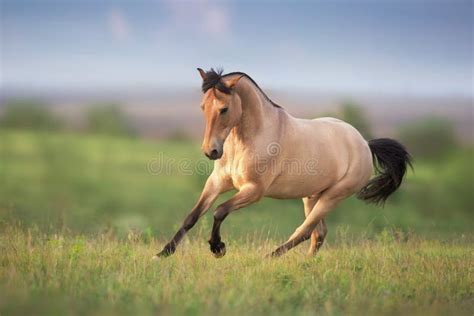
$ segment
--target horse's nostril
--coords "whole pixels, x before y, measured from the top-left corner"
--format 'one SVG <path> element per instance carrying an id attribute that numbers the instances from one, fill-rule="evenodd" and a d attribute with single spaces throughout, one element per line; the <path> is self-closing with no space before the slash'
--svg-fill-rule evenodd
<path id="1" fill-rule="evenodd" d="M 209 159 L 214 160 L 219 159 L 221 156 L 223 154 L 216 149 L 214 149 L 209 152 L 205 152 L 205 154 Z"/>

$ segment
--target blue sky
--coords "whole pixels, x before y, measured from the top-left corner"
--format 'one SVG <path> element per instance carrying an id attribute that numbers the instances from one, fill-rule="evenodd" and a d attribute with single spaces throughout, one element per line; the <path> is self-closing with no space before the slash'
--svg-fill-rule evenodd
<path id="1" fill-rule="evenodd" d="M 311 91 L 327 91 L 438 95 L 472 95 L 473 71 L 473 7 L 471 1 L 424 1 L 420 0 L 378 1 L 267 1 L 213 2 L 204 0 L 194 1 L 81 1 L 1 0 L 1 79 L 3 88 L 78 89 L 180 87 L 198 87 L 201 82 L 195 67 L 207 68 L 221 66 L 228 71 L 244 71 L 251 75 L 262 87 L 276 89 L 299 89 Z"/>

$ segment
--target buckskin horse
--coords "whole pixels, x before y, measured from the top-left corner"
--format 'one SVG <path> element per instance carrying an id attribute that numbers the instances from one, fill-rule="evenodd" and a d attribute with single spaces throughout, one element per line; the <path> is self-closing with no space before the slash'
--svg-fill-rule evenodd
<path id="1" fill-rule="evenodd" d="M 323 243 L 327 233 L 325 217 L 342 200 L 354 194 L 360 199 L 381 205 L 401 184 L 408 165 L 411 166 L 411 157 L 402 145 L 393 139 L 383 138 L 366 141 L 354 127 L 340 119 L 325 117 L 311 120 L 295 118 L 269 98 L 251 77 L 241 72 L 234 72 L 223 75 L 221 71 L 210 70 L 206 72 L 198 68 L 203 81 L 202 86 L 203 95 L 201 106 L 206 122 L 202 150 L 209 159 L 215 160 L 213 169 L 197 202 L 175 235 L 154 258 L 164 257 L 173 254 L 184 236 L 207 211 L 220 194 L 235 189 L 236 194 L 215 209 L 211 236 L 209 240 L 210 249 L 216 257 L 225 256 L 226 248 L 220 234 L 220 227 L 225 218 L 232 212 L 258 201 L 263 197 L 282 199 L 303 199 L 305 219 L 285 243 L 276 248 L 269 256 L 280 256 L 303 241 L 311 238 L 309 253 L 314 255 Z M 372 179 L 374 168 L 377 173 Z"/>

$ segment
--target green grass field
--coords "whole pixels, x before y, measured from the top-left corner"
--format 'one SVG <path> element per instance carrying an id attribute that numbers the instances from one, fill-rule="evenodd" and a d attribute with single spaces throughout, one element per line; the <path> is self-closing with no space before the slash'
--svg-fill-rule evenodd
<path id="1" fill-rule="evenodd" d="M 210 167 L 195 143 L 165 141 L 156 143 L 136 139 L 59 133 L 2 131 L 0 139 L 0 314 L 155 314 L 159 312 L 167 314 L 271 314 L 463 314 L 470 315 L 474 312 L 473 185 L 472 149 L 458 150 L 442 160 L 423 161 L 415 159 L 415 173 L 410 172 L 406 182 L 382 209 L 351 198 L 344 202 L 328 218 L 329 236 L 318 257 L 306 257 L 307 242 L 276 261 L 263 256 L 287 238 L 304 218 L 301 201 L 280 201 L 268 199 L 229 216 L 222 228 L 223 239 L 227 244 L 227 255 L 221 259 L 213 258 L 206 243 L 210 230 L 212 211 L 203 218 L 184 241 L 174 256 L 156 263 L 150 259 L 177 228 L 197 198 Z"/>
<path id="2" fill-rule="evenodd" d="M 1 262 L 0 279 L 1 283 L 0 314 L 13 314 L 141 314 L 284 314 L 376 314 L 473 315 L 473 262 L 472 241 L 462 240 L 443 242 L 414 239 L 406 242 L 397 242 L 384 233 L 375 241 L 359 240 L 325 247 L 317 257 L 307 257 L 301 247 L 281 259 L 264 259 L 263 255 L 273 248 L 275 241 L 230 241 L 228 255 L 221 259 L 214 259 L 200 237 L 197 241 L 187 241 L 174 256 L 158 262 L 152 261 L 150 256 L 162 243 L 132 234 L 128 240 L 119 240 L 106 234 L 94 236 L 45 235 L 32 230 L 24 231 L 9 227 L 0 236 Z"/>

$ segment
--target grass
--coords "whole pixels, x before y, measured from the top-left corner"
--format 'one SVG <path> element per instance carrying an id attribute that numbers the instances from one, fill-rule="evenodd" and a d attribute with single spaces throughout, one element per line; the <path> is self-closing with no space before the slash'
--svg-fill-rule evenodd
<path id="1" fill-rule="evenodd" d="M 472 314 L 474 307 L 474 278 L 472 240 L 430 241 L 418 238 L 399 242 L 386 231 L 373 240 L 361 239 L 355 241 L 347 236 L 340 236 L 337 244 L 325 246 L 316 257 L 306 257 L 306 246 L 297 248 L 280 259 L 266 259 L 262 257 L 277 244 L 272 240 L 228 240 L 228 254 L 222 259 L 213 258 L 202 237 L 194 241 L 187 239 L 175 255 L 157 262 L 150 259 L 163 242 L 142 235 L 130 233 L 127 239 L 119 239 L 109 234 L 90 236 L 75 236 L 67 233 L 48 235 L 33 229 L 25 230 L 10 226 L 0 234 L 1 257 L 0 262 L 0 315 L 45 314 L 49 315 L 80 314 L 232 314 L 330 314 L 413 314 L 446 315 Z"/>

